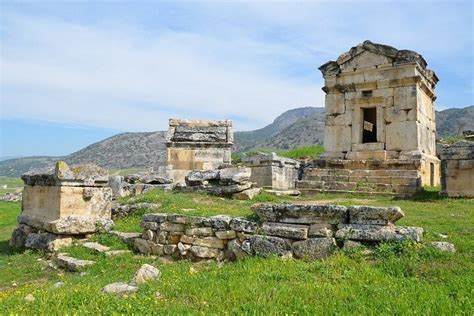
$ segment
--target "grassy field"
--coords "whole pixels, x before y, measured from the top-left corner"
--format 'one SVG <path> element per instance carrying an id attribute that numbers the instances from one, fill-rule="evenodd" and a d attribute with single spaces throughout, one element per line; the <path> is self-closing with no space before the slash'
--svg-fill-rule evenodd
<path id="1" fill-rule="evenodd" d="M 185 261 L 171 263 L 157 258 L 137 255 L 109 258 L 78 246 L 69 247 L 66 251 L 77 258 L 95 260 L 96 264 L 84 270 L 85 274 L 61 272 L 48 267 L 46 255 L 37 251 L 13 252 L 6 246 L 20 208 L 20 203 L 0 202 L 0 314 L 89 314 L 93 313 L 194 314 L 323 314 L 426 314 L 445 315 L 460 314 L 473 315 L 474 308 L 474 200 L 439 198 L 435 189 L 420 194 L 411 200 L 393 200 L 388 197 L 348 196 L 323 194 L 309 198 L 279 198 L 263 193 L 253 201 L 236 201 L 196 194 L 150 192 L 134 200 L 160 203 L 160 211 L 200 215 L 224 214 L 250 216 L 249 206 L 258 201 L 280 202 L 284 201 L 295 202 L 308 199 L 341 205 L 364 204 L 385 206 L 400 205 L 407 215 L 398 224 L 425 227 L 425 241 L 444 240 L 454 243 L 458 251 L 454 254 L 442 253 L 428 246 L 408 243 L 382 244 L 369 257 L 361 252 L 339 252 L 325 260 L 309 262 L 276 258 L 249 258 L 233 263 L 221 265 L 215 263 L 195 264 Z M 101 288 L 110 282 L 127 282 L 143 262 L 154 265 L 162 271 L 161 279 L 143 285 L 136 294 L 121 298 L 101 293 Z M 115 222 L 118 230 L 139 231 L 139 219 L 143 211 Z M 104 234 L 93 236 L 97 240 L 116 249 L 127 249 L 126 245 L 111 235 Z M 27 303 L 24 298 L 31 293 L 36 299 Z M 64 286 L 58 289 L 52 285 L 59 281 L 64 282 Z M 447 239 L 442 239 L 439 234 L 448 235 Z"/>
<path id="2" fill-rule="evenodd" d="M 10 192 L 15 192 L 22 189 L 23 187 L 23 181 L 19 178 L 0 177 L 0 196 Z M 8 186 L 6 187 L 8 188 L 3 188 L 4 185 Z"/>

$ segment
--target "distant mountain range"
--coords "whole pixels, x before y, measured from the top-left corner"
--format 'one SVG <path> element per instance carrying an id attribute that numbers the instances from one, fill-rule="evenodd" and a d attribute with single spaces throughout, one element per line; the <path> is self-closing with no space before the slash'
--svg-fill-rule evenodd
<path id="1" fill-rule="evenodd" d="M 127 169 L 136 168 L 141 169 L 156 168 L 165 164 L 165 143 L 166 131 L 157 131 L 159 132 L 122 133 L 90 145 L 67 156 L 61 157 L 25 157 L 0 161 L 0 176 L 7 176 L 16 177 L 29 170 L 52 166 L 56 160 L 64 160 L 70 164 L 87 163 L 93 163 L 109 169 Z M 323 143 L 324 135 L 324 108 L 312 107 L 303 107 L 287 111 L 280 115 L 270 124 L 258 130 L 234 133 L 236 151 L 243 151 L 263 149 L 286 149 Z M 474 130 L 474 105 L 464 108 L 453 108 L 437 112 L 436 116 L 438 133 L 438 137 L 455 136 L 461 135 L 463 130 Z"/>

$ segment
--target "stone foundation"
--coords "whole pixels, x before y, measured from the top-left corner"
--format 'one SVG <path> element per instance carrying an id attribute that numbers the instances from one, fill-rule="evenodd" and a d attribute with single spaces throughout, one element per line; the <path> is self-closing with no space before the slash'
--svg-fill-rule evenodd
<path id="1" fill-rule="evenodd" d="M 346 248 L 364 244 L 372 244 L 384 241 L 401 240 L 407 238 L 418 242 L 422 240 L 423 229 L 416 227 L 398 227 L 393 224 L 405 215 L 399 207 L 384 207 L 356 206 L 351 207 L 326 205 L 257 204 L 251 207 L 258 221 L 220 215 L 207 218 L 203 217 L 195 217 L 176 214 L 147 214 L 143 216 L 141 225 L 144 230 L 141 238 L 134 239 L 134 247 L 139 253 L 161 256 L 171 256 L 175 258 L 186 258 L 195 261 L 211 259 L 222 261 L 257 255 L 264 256 L 275 255 L 314 260 L 328 256 L 338 248 Z"/>
<path id="2" fill-rule="evenodd" d="M 298 180 L 299 167 L 300 165 L 298 161 L 291 159 L 277 156 L 275 153 L 265 154 L 262 153 L 245 159 L 243 163 L 251 169 L 251 174 L 250 181 L 256 183 L 256 186 L 276 190 L 287 190 L 294 189 L 296 185 L 296 181 Z"/>
<path id="3" fill-rule="evenodd" d="M 170 119 L 167 140 L 167 176 L 172 179 L 176 183 L 184 183 L 185 177 L 190 171 L 197 170 L 207 170 L 216 169 L 223 165 L 229 165 L 231 162 L 231 153 L 233 142 L 232 122 L 228 120 L 206 121 L 208 120 L 192 120 Z"/>
<path id="4" fill-rule="evenodd" d="M 449 145 L 443 145 L 440 152 L 441 162 L 441 194 L 451 197 L 474 197 L 474 142 L 468 141 L 462 141 Z"/>
<path id="5" fill-rule="evenodd" d="M 55 250 L 61 245 L 70 243 L 72 236 L 83 236 L 101 230 L 109 230 L 113 225 L 111 218 L 111 207 L 112 193 L 108 185 L 108 172 L 93 165 L 84 165 L 69 167 L 63 162 L 58 162 L 55 169 L 44 172 L 23 174 L 22 178 L 25 184 L 23 191 L 22 211 L 18 218 L 19 226 L 13 233 L 10 243 L 13 247 L 24 247 L 51 250 Z"/>

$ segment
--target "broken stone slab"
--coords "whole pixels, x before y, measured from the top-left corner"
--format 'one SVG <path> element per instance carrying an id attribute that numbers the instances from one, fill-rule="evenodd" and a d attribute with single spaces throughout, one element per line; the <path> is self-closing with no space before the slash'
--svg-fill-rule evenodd
<path id="1" fill-rule="evenodd" d="M 115 256 L 119 256 L 129 254 L 132 252 L 129 250 L 109 250 L 111 251 L 106 251 L 104 254 L 107 256 L 111 257 Z"/>
<path id="2" fill-rule="evenodd" d="M 193 246 L 188 249 L 190 250 L 191 254 L 198 258 L 215 258 L 219 256 L 220 252 L 220 250 L 216 248 L 210 248 L 202 246 Z"/>
<path id="3" fill-rule="evenodd" d="M 164 213 L 156 213 L 152 214 L 146 214 L 142 217 L 142 221 L 152 222 L 161 223 L 166 221 L 168 216 L 168 214 Z"/>
<path id="4" fill-rule="evenodd" d="M 291 224 L 287 224 L 272 222 L 265 222 L 262 226 L 262 231 L 267 235 L 280 237 L 298 240 L 307 238 L 309 226 L 305 225 Z"/>
<path id="5" fill-rule="evenodd" d="M 109 294 L 113 294 L 121 296 L 125 295 L 132 294 L 138 291 L 138 287 L 122 282 L 115 282 L 117 283 L 108 284 L 101 290 L 105 293 Z"/>
<path id="6" fill-rule="evenodd" d="M 130 282 L 130 285 L 136 286 L 147 282 L 148 281 L 156 279 L 160 277 L 161 273 L 161 271 L 155 267 L 151 265 L 147 264 L 143 264 L 136 272 Z"/>
<path id="7" fill-rule="evenodd" d="M 130 184 L 168 184 L 172 183 L 172 179 L 167 178 L 159 175 L 157 174 L 150 173 L 148 174 L 133 174 L 124 176 L 124 181 Z"/>
<path id="8" fill-rule="evenodd" d="M 55 259 L 55 264 L 60 268 L 66 269 L 67 271 L 76 272 L 85 267 L 91 265 L 95 263 L 94 261 L 86 260 L 82 260 L 67 256 L 66 254 L 58 254 L 56 258 Z"/>
<path id="9" fill-rule="evenodd" d="M 383 207 L 361 206 L 352 206 L 348 208 L 349 218 L 349 222 L 353 224 L 380 225 L 386 225 L 395 223 L 398 220 L 405 216 L 403 212 L 398 206 L 390 207 Z"/>
<path id="10" fill-rule="evenodd" d="M 262 190 L 262 188 L 249 188 L 251 189 L 244 190 L 244 191 L 233 194 L 233 198 L 239 200 L 250 200 L 256 197 Z"/>
<path id="11" fill-rule="evenodd" d="M 218 181 L 220 176 L 220 171 L 218 170 L 205 170 L 199 171 L 195 170 L 197 171 L 192 171 L 187 174 L 185 178 L 186 185 L 191 186 L 203 185 L 205 182 L 214 181 Z"/>
<path id="12" fill-rule="evenodd" d="M 230 223 L 230 228 L 235 231 L 249 233 L 253 233 L 256 231 L 257 227 L 257 223 L 252 221 L 247 220 L 244 218 L 233 218 Z"/>
<path id="13" fill-rule="evenodd" d="M 106 252 L 110 250 L 110 247 L 108 247 L 96 242 L 86 242 L 82 245 L 86 248 L 102 253 Z"/>
<path id="14" fill-rule="evenodd" d="M 252 187 L 252 183 L 248 182 L 249 183 L 239 184 L 222 185 L 216 186 L 209 186 L 204 188 L 204 190 L 210 194 L 219 196 L 223 196 L 230 195 L 244 191 L 249 189 Z"/>
<path id="15" fill-rule="evenodd" d="M 414 240 L 416 242 L 422 241 L 423 229 L 418 227 L 398 226 L 400 227 L 392 226 L 369 225 L 353 224 L 342 224 L 336 232 L 336 238 L 363 241 L 372 241 L 377 242 L 384 241 L 401 240 L 407 238 Z"/>
<path id="16" fill-rule="evenodd" d="M 334 238 L 310 238 L 305 240 L 295 242 L 292 244 L 293 254 L 296 258 L 304 258 L 312 260 L 315 260 L 323 258 L 331 254 L 337 248 L 336 243 Z"/>
<path id="17" fill-rule="evenodd" d="M 291 252 L 291 248 L 290 243 L 286 240 L 282 238 L 278 237 L 268 236 L 254 235 L 249 238 L 250 251 L 254 255 L 263 256 L 267 256 L 276 255 L 281 256 L 285 255 L 289 252 Z"/>
<path id="18" fill-rule="evenodd" d="M 265 203 L 253 204 L 251 210 L 263 221 L 299 224 L 328 223 L 337 224 L 347 222 L 347 209 L 345 206 L 331 205 L 315 205 L 293 204 L 276 204 L 274 205 Z"/>
<path id="19" fill-rule="evenodd" d="M 299 196 L 301 195 L 301 191 L 297 190 L 279 190 L 265 189 L 265 192 L 269 193 L 274 194 L 277 196 Z"/>
<path id="20" fill-rule="evenodd" d="M 456 251 L 454 244 L 448 242 L 438 241 L 434 241 L 430 243 L 431 245 L 439 250 L 444 252 L 448 252 L 455 253 Z"/>
<path id="21" fill-rule="evenodd" d="M 220 181 L 219 179 L 220 184 L 225 185 L 245 184 L 250 181 L 251 171 L 251 169 L 246 167 L 239 167 L 235 168 L 225 168 L 220 170 Z"/>

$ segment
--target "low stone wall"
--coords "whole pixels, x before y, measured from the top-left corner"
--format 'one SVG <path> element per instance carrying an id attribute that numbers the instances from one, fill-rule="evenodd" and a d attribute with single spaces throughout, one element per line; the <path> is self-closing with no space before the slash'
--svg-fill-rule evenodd
<path id="1" fill-rule="evenodd" d="M 144 230 L 141 238 L 134 239 L 134 247 L 140 253 L 178 258 L 186 258 L 196 261 L 211 259 L 221 261 L 238 259 L 242 257 L 258 255 L 264 256 L 275 255 L 316 260 L 329 255 L 338 248 L 354 247 L 363 244 L 372 244 L 384 241 L 399 240 L 407 238 L 420 242 L 424 229 L 416 227 L 398 227 L 393 224 L 405 215 L 399 207 L 382 207 L 356 206 L 350 207 L 329 205 L 257 204 L 251 207 L 258 220 L 250 220 L 220 215 L 207 218 L 203 217 L 195 217 L 176 214 L 147 214 L 143 216 L 141 225 Z"/>

